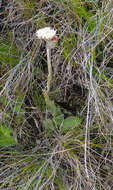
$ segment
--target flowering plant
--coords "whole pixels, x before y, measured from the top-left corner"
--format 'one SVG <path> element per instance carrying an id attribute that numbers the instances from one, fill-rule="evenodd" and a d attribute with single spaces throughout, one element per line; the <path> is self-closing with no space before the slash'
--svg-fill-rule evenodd
<path id="1" fill-rule="evenodd" d="M 36 35 L 39 39 L 48 40 L 54 40 L 54 38 L 56 35 L 56 31 L 55 30 L 50 28 L 51 27 L 47 27 L 37 30 Z"/>
<path id="2" fill-rule="evenodd" d="M 49 27 L 47 27 L 37 30 L 36 34 L 35 34 L 38 39 L 41 39 L 46 41 L 46 46 L 47 56 L 48 72 L 47 87 L 47 93 L 45 93 L 48 97 L 48 94 L 50 90 L 50 85 L 52 78 L 52 72 L 51 57 L 51 49 L 55 47 L 56 43 L 58 40 L 58 38 L 56 34 L 56 30 L 53 29 Z"/>

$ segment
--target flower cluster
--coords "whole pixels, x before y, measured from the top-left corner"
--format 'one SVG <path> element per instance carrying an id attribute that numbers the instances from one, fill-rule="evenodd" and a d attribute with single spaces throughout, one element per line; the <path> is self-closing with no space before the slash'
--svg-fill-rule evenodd
<path id="1" fill-rule="evenodd" d="M 51 27 L 47 27 L 37 30 L 36 35 L 38 38 L 39 39 L 47 40 L 51 40 L 54 39 L 55 35 L 56 37 L 56 31 L 55 30 L 50 28 Z"/>

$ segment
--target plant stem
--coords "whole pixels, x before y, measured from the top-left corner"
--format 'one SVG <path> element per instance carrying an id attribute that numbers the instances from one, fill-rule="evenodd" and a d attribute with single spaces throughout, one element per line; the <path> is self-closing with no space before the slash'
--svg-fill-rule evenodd
<path id="1" fill-rule="evenodd" d="M 51 59 L 51 48 L 50 48 L 48 43 L 49 43 L 48 41 L 46 45 L 47 55 L 47 59 L 48 69 L 48 73 L 47 86 L 47 92 L 48 94 L 50 90 L 50 86 L 52 78 L 52 72 Z"/>

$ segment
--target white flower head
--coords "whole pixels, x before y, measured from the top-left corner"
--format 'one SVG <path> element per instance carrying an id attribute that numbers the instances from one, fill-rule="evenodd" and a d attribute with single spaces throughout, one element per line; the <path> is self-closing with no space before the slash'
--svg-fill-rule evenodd
<path id="1" fill-rule="evenodd" d="M 37 30 L 36 35 L 38 38 L 39 39 L 47 40 L 51 40 L 55 37 L 56 33 L 56 30 L 50 28 L 50 27 L 47 27 Z"/>

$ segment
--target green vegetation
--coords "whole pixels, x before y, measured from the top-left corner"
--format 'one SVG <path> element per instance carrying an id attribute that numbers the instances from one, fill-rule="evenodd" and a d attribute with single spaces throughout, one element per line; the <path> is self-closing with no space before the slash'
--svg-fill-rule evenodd
<path id="1" fill-rule="evenodd" d="M 0 8 L 1 12 L 0 17 L 0 189 L 3 190 L 96 190 L 109 190 L 113 189 L 113 52 L 113 16 L 112 1 L 108 0 L 98 1 L 94 0 L 90 1 L 82 0 L 45 0 L 41 1 L 33 0 L 8 1 L 5 5 L 3 0 Z M 55 48 L 51 50 L 52 76 L 51 87 L 49 93 L 46 92 L 48 76 L 47 57 L 46 53 L 45 42 L 36 38 L 35 33 L 38 29 L 49 26 L 57 30 L 58 42 Z"/>
<path id="2" fill-rule="evenodd" d="M 17 143 L 13 137 L 11 135 L 11 130 L 7 127 L 3 125 L 3 127 L 1 124 L 0 129 L 0 146 L 5 147 L 15 145 Z"/>

